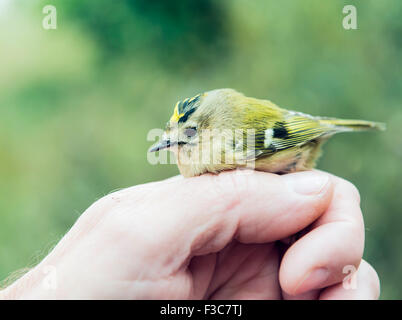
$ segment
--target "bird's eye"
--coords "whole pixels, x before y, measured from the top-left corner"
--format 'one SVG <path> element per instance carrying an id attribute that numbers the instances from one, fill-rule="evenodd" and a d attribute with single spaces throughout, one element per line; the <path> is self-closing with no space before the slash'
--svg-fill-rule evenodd
<path id="1" fill-rule="evenodd" d="M 197 131 L 195 130 L 197 130 L 196 127 L 188 127 L 190 128 L 186 128 L 184 131 L 184 134 L 188 137 L 190 138 L 195 136 Z"/>

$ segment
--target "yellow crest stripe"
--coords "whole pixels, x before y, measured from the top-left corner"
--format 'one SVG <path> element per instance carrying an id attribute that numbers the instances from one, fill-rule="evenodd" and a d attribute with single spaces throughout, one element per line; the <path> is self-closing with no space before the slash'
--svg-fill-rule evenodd
<path id="1" fill-rule="evenodd" d="M 201 97 L 201 94 L 197 94 L 197 95 L 191 98 L 187 98 L 182 101 L 178 101 L 175 106 L 173 115 L 170 119 L 170 122 L 179 122 L 179 121 L 182 117 L 184 122 L 187 118 L 183 118 L 186 114 L 189 115 L 195 111 L 194 107 L 192 104 L 196 102 L 197 99 Z"/>
<path id="2" fill-rule="evenodd" d="M 178 122 L 180 118 L 185 114 L 183 113 L 179 114 L 178 112 L 178 108 L 180 101 L 176 103 L 174 110 L 174 112 L 170 120 L 172 122 Z"/>

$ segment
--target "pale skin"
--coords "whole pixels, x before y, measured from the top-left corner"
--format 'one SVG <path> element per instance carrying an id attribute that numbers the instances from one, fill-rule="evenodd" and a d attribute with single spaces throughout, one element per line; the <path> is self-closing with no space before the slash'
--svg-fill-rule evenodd
<path id="1" fill-rule="evenodd" d="M 185 179 L 181 177 L 136 186 L 112 193 L 99 200 L 86 210 L 71 229 L 43 261 L 14 283 L 0 292 L 0 297 L 6 299 L 377 299 L 379 295 L 379 280 L 375 271 L 362 257 L 364 246 L 364 227 L 357 189 L 347 181 L 320 171 L 308 171 L 280 176 L 261 172 L 238 173 L 234 171 Z M 347 289 L 343 281 L 347 275 L 342 272 L 345 266 L 355 266 L 357 270 L 354 289 Z M 292 236 L 303 230 L 304 236 L 294 242 L 289 242 Z M 49 274 L 46 270 L 51 270 L 54 283 L 49 283 Z"/>

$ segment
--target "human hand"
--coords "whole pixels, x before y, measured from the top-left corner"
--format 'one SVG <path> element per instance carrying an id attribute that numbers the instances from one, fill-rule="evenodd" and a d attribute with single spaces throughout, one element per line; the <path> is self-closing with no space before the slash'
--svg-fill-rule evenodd
<path id="1" fill-rule="evenodd" d="M 20 279 L 0 293 L 4 298 L 45 299 L 222 299 L 373 299 L 379 296 L 379 282 L 375 270 L 362 259 L 364 244 L 364 228 L 357 189 L 347 181 L 319 171 L 307 171 L 280 176 L 261 172 L 244 173 L 228 172 L 185 179 L 179 177 L 133 187 L 112 193 L 99 200 L 86 210 L 71 229 L 45 259 Z M 356 289 L 344 289 L 344 266 L 354 266 L 357 270 Z M 305 235 L 289 246 L 277 241 L 288 238 L 302 230 Z M 49 275 L 43 270 L 52 270 L 53 285 L 49 285 Z"/>

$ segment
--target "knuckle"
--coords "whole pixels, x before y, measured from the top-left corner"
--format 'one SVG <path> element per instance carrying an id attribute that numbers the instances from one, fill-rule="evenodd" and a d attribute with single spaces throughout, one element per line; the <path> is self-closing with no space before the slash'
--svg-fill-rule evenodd
<path id="1" fill-rule="evenodd" d="M 250 189 L 249 182 L 249 180 L 246 175 L 241 174 L 236 171 L 233 172 L 224 174 L 221 175 L 223 179 L 222 180 L 225 185 L 229 185 L 230 190 L 232 194 L 238 198 L 243 198 L 247 196 Z"/>
<path id="2" fill-rule="evenodd" d="M 214 180 L 215 180 L 213 192 L 215 192 L 217 197 L 225 200 L 229 209 L 232 209 L 238 206 L 244 199 L 248 197 L 249 189 L 249 182 L 246 176 L 239 174 L 235 172 L 223 172 L 216 176 Z"/>
<path id="3" fill-rule="evenodd" d="M 360 193 L 357 187 L 352 183 L 351 182 L 344 179 L 341 179 L 342 187 L 346 193 L 353 195 L 357 200 L 359 204 L 360 202 Z"/>
<path id="4" fill-rule="evenodd" d="M 363 260 L 361 266 L 365 271 L 364 273 L 369 285 L 376 299 L 379 297 L 380 293 L 380 280 L 378 275 L 375 269 L 367 262 Z"/>
<path id="5" fill-rule="evenodd" d="M 101 198 L 97 199 L 89 208 L 88 210 L 92 212 L 97 211 L 105 207 L 107 207 L 112 203 L 110 195 L 106 195 Z"/>
<path id="6" fill-rule="evenodd" d="M 122 201 L 124 198 L 125 193 L 125 189 L 121 190 L 115 191 L 104 196 L 96 200 L 86 211 L 87 212 L 91 213 L 91 215 L 96 215 L 101 214 L 106 211 L 109 211 Z"/>

